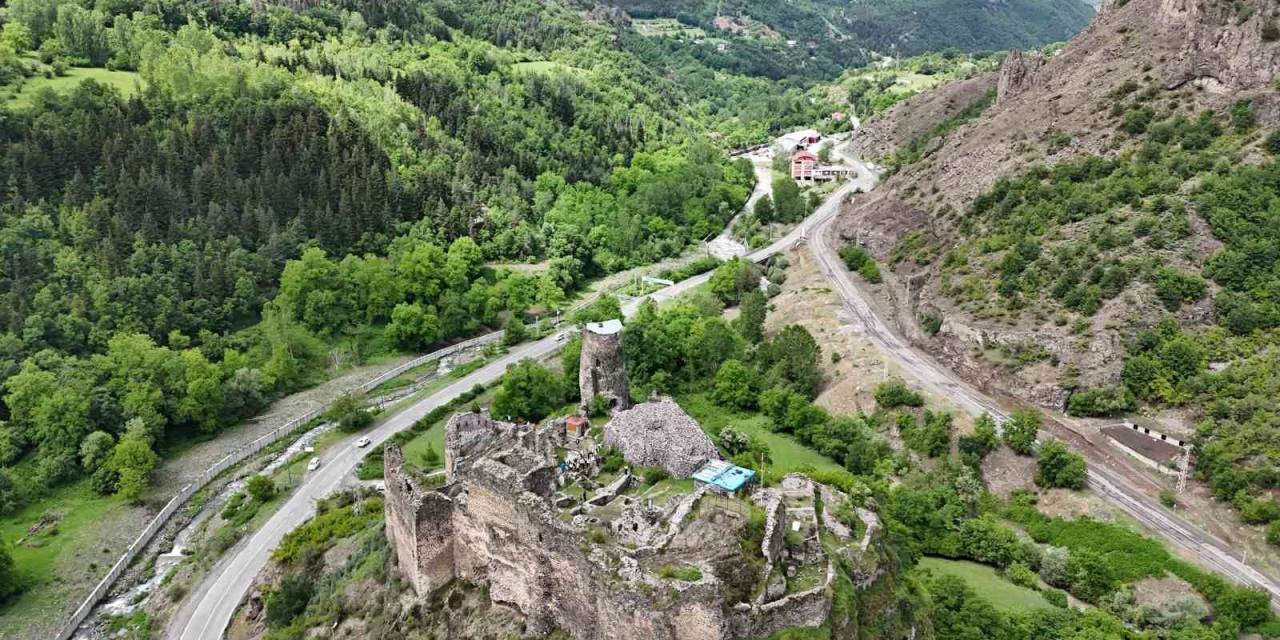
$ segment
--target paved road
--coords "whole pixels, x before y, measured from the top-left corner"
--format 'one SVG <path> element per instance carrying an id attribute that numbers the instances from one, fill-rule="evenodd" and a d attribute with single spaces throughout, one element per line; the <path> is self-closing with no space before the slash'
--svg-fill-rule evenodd
<path id="1" fill-rule="evenodd" d="M 834 216 L 823 216 L 808 239 L 809 246 L 862 334 L 887 357 L 895 360 L 911 377 L 936 394 L 946 397 L 975 417 L 986 411 L 1002 423 L 1008 417 L 998 401 L 983 393 L 922 351 L 913 347 L 892 330 L 852 280 L 832 245 L 835 239 L 830 229 Z M 1231 553 L 1229 545 L 1165 509 L 1134 484 L 1133 476 L 1108 467 L 1110 456 L 1082 438 L 1070 438 L 1072 446 L 1089 459 L 1088 486 L 1101 496 L 1170 542 L 1191 554 L 1204 566 L 1244 584 L 1260 588 L 1269 593 L 1274 607 L 1280 607 L 1280 583 L 1245 563 Z M 864 165 L 841 149 L 840 154 L 858 169 L 862 182 L 874 185 L 876 175 Z M 1040 438 L 1053 437 L 1043 431 Z"/>
<path id="2" fill-rule="evenodd" d="M 209 640 L 220 638 L 240 602 L 284 535 L 313 516 L 315 501 L 334 493 L 354 470 L 367 450 L 355 447 L 356 436 L 351 436 L 324 455 L 322 466 L 308 475 L 296 491 L 264 525 L 219 562 L 185 601 L 169 624 L 165 637 L 178 640 Z M 542 358 L 555 352 L 564 344 L 558 339 L 563 331 L 538 341 L 518 346 L 502 357 L 399 412 L 366 434 L 374 447 L 380 444 L 434 409 L 447 403 L 478 384 L 488 384 L 498 379 L 509 366 L 525 358 Z M 838 210 L 838 202 L 854 188 L 868 189 L 874 182 L 860 180 L 845 184 L 826 202 L 796 228 L 769 246 L 747 255 L 748 260 L 760 261 L 803 240 L 815 226 L 831 218 Z M 647 297 L 659 302 L 674 299 L 710 279 L 709 272 L 682 281 L 646 296 L 631 300 L 622 306 L 624 315 L 631 316 Z"/>

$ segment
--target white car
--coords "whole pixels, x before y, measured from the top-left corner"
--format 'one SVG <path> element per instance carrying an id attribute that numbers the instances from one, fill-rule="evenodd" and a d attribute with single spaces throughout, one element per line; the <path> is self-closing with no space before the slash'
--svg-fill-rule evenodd
<path id="1" fill-rule="evenodd" d="M 370 438 L 366 436 L 367 437 L 361 437 L 356 443 L 357 448 L 363 448 L 369 446 L 371 442 Z"/>
<path id="2" fill-rule="evenodd" d="M 307 467 L 308 471 L 312 471 L 316 470 L 320 466 L 321 462 L 319 458 L 315 457 L 308 462 Z"/>

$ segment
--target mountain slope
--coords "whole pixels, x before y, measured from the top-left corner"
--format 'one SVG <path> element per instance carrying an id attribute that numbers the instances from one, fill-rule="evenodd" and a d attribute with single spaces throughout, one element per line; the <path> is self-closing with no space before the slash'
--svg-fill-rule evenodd
<path id="1" fill-rule="evenodd" d="M 898 173 L 840 221 L 841 236 L 864 243 L 877 258 L 892 265 L 892 275 L 882 289 L 904 331 L 956 368 L 987 379 L 1023 398 L 1080 415 L 1108 416 L 1139 408 L 1161 415 L 1164 430 L 1197 437 L 1198 472 L 1219 495 L 1245 510 L 1256 509 L 1257 491 L 1275 486 L 1271 470 L 1279 459 L 1275 396 L 1280 380 L 1274 354 L 1280 317 L 1276 305 L 1277 192 L 1274 130 L 1280 115 L 1271 80 L 1280 66 L 1275 2 L 1200 4 L 1178 0 L 1135 0 L 1105 8 L 1098 20 L 1053 56 L 1011 54 L 989 86 L 996 90 L 991 105 L 960 119 L 962 99 L 939 111 L 936 96 L 909 100 L 873 123 L 864 149 L 892 150 Z M 927 134 L 909 133 L 900 123 L 932 113 L 943 119 Z"/>
<path id="2" fill-rule="evenodd" d="M 741 58 L 753 59 L 753 64 L 783 66 L 786 74 L 816 77 L 838 73 L 840 68 L 865 64 L 873 53 L 898 57 L 948 49 L 987 51 L 1018 47 L 1033 47 L 1070 38 L 1093 18 L 1093 8 L 1079 0 L 885 0 L 868 3 L 852 3 L 845 0 L 799 0 L 792 2 L 681 0 L 674 2 L 654 0 L 611 0 L 605 3 L 622 9 L 638 20 L 657 17 L 676 18 L 682 23 L 704 29 L 710 40 L 729 39 L 727 52 L 714 42 L 699 43 L 695 49 L 698 57 L 717 67 L 731 68 L 745 64 Z"/>

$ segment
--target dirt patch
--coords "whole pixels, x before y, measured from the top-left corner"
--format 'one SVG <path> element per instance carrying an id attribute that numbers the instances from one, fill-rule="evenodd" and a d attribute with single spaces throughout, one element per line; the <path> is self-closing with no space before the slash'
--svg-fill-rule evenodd
<path id="1" fill-rule="evenodd" d="M 1037 502 L 1037 509 L 1049 517 L 1057 517 L 1065 519 L 1073 519 L 1081 517 L 1088 517 L 1101 522 L 1116 522 L 1116 513 L 1111 507 L 1095 494 L 1061 489 L 1050 489 L 1039 494 Z"/>
<path id="2" fill-rule="evenodd" d="M 981 466 L 982 475 L 986 482 L 990 491 L 1001 498 L 1007 498 L 1015 491 L 1021 489 L 1034 489 L 1033 479 L 1036 467 L 1036 459 L 1028 456 L 1020 456 L 1007 447 L 1001 446 L 988 455 Z"/>
<path id="3" fill-rule="evenodd" d="M 1165 609 L 1187 600 L 1194 600 L 1199 602 L 1206 611 L 1210 609 L 1207 602 L 1189 583 L 1177 577 L 1169 576 L 1162 578 L 1148 578 L 1133 584 L 1135 602 L 1138 606 L 1149 607 L 1155 609 Z"/>
<path id="4" fill-rule="evenodd" d="M 821 350 L 820 361 L 825 381 L 815 403 L 833 413 L 844 414 L 873 411 L 875 407 L 873 393 L 875 386 L 890 376 L 885 360 L 871 344 L 857 335 L 842 318 L 843 308 L 806 246 L 787 255 L 790 265 L 780 294 L 770 300 L 770 308 L 766 321 L 766 329 L 770 334 L 792 324 L 803 326 L 813 335 Z M 833 363 L 833 353 L 837 355 Z"/>

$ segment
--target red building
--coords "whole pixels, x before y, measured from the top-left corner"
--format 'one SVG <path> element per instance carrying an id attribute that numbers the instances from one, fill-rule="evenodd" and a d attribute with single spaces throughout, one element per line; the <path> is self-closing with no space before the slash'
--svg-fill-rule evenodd
<path id="1" fill-rule="evenodd" d="M 566 418 L 565 424 L 566 432 L 569 437 L 577 439 L 586 436 L 590 427 L 588 419 L 582 416 L 574 415 Z"/>
<path id="2" fill-rule="evenodd" d="M 802 150 L 792 155 L 791 162 L 791 177 L 798 182 L 822 182 L 850 178 L 856 175 L 854 168 L 846 165 L 820 163 L 817 157 L 813 152 Z"/>
<path id="3" fill-rule="evenodd" d="M 801 150 L 792 155 L 791 162 L 791 177 L 798 182 L 801 181 L 812 181 L 815 176 L 815 171 L 818 165 L 818 160 L 816 154 L 806 150 Z"/>

